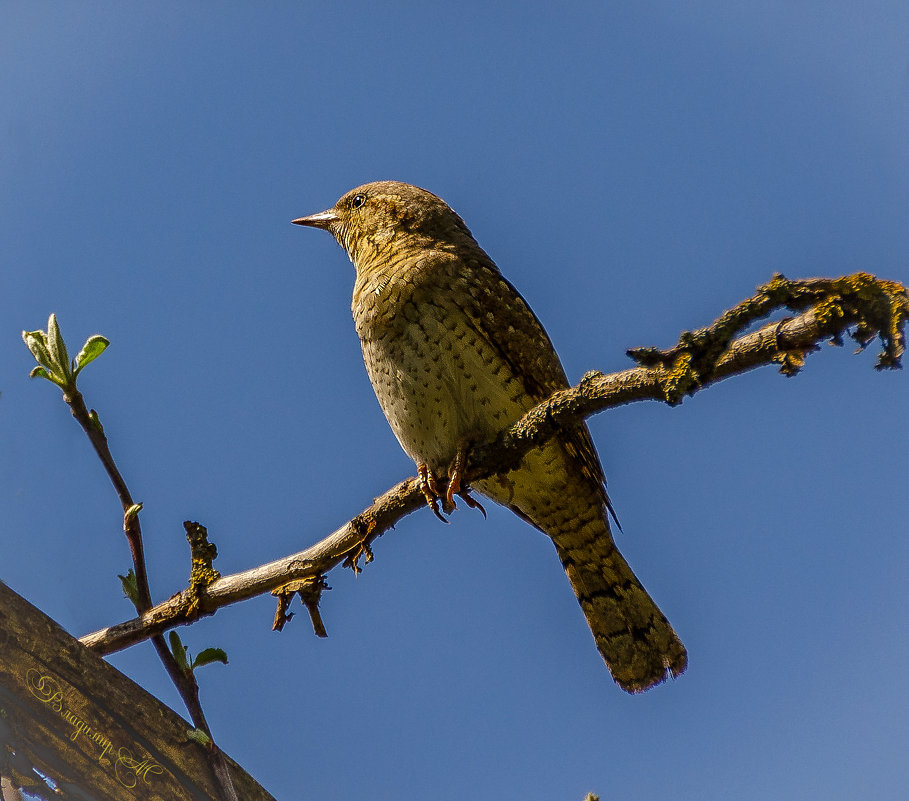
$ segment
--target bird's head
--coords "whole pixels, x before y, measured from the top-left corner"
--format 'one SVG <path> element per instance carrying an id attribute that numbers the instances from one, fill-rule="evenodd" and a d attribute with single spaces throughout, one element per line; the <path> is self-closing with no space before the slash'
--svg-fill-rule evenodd
<path id="1" fill-rule="evenodd" d="M 442 199 L 423 189 L 404 183 L 392 181 L 383 181 L 365 184 L 350 191 L 340 198 L 334 207 L 322 212 L 293 220 L 295 224 L 321 228 L 332 233 L 347 253 L 358 270 L 366 266 L 373 258 L 383 258 L 386 254 L 430 247 L 460 246 L 469 242 L 476 246 L 464 222 Z"/>

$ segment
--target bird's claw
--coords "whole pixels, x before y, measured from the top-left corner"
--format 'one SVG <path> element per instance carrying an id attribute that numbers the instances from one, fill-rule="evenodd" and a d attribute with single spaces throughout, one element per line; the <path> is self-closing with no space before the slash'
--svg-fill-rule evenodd
<path id="1" fill-rule="evenodd" d="M 450 522 L 441 513 L 450 514 L 457 508 L 455 496 L 460 497 L 470 509 L 479 509 L 486 519 L 486 511 L 482 504 L 471 496 L 467 487 L 462 485 L 464 461 L 463 451 L 460 451 L 449 469 L 449 481 L 444 494 L 440 493 L 437 480 L 435 475 L 426 464 L 418 464 L 419 485 L 428 505 L 438 519 L 446 523 Z"/>
<path id="2" fill-rule="evenodd" d="M 439 502 L 441 499 L 443 503 L 443 509 L 446 502 L 439 493 L 435 475 L 431 471 L 426 464 L 418 464 L 418 469 L 419 485 L 428 505 L 438 519 L 447 524 L 449 521 L 440 513 Z"/>
<path id="3" fill-rule="evenodd" d="M 484 518 L 487 518 L 487 514 L 482 504 L 470 495 L 468 490 L 466 488 L 456 493 L 459 497 L 463 499 L 469 508 L 474 509 L 478 509 L 482 514 Z"/>
<path id="4" fill-rule="evenodd" d="M 460 448 L 449 470 L 449 480 L 446 495 L 447 504 L 453 509 L 457 508 L 454 498 L 455 495 L 463 499 L 467 506 L 472 509 L 479 509 L 485 518 L 487 517 L 485 510 L 481 503 L 471 496 L 467 487 L 462 485 L 465 463 L 465 450 Z"/>

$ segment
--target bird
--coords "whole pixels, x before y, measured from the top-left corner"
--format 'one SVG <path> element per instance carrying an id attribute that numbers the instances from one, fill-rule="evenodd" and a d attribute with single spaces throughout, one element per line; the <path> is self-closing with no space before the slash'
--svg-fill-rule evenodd
<path id="1" fill-rule="evenodd" d="M 544 445 L 527 453 L 513 471 L 464 484 L 465 457 L 472 446 L 486 443 L 554 393 L 570 386 L 552 342 L 529 305 L 475 240 L 462 218 L 441 198 L 422 188 L 396 181 L 374 181 L 348 191 L 331 209 L 292 220 L 294 224 L 330 231 L 352 262 L 356 271 L 351 308 L 367 372 L 380 405 L 400 445 L 416 464 L 421 488 L 432 511 L 451 513 L 458 498 L 486 513 L 470 489 L 506 507 L 551 538 L 599 650 L 616 684 L 628 693 L 639 693 L 686 671 L 687 653 L 681 640 L 619 552 L 610 528 L 611 503 L 606 492 L 604 473 L 586 422 L 563 429 Z"/>

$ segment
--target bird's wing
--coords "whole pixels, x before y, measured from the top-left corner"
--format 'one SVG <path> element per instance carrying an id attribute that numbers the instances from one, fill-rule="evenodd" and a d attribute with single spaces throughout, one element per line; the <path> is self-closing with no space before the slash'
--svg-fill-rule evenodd
<path id="1" fill-rule="evenodd" d="M 553 394 L 570 386 L 559 358 L 541 323 L 520 294 L 488 258 L 478 258 L 471 266 L 468 291 L 473 305 L 467 311 L 479 333 L 496 348 L 516 376 L 522 380 L 526 392 L 535 405 L 544 401 Z M 611 508 L 605 489 L 605 478 L 586 423 L 565 430 L 559 439 L 571 459 L 579 466 L 583 474 L 602 489 L 604 502 Z"/>

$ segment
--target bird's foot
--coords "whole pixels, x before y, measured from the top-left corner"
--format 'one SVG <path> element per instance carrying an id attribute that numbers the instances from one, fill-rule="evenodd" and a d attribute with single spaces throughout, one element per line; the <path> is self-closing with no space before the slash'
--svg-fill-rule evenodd
<path id="1" fill-rule="evenodd" d="M 479 509 L 486 519 L 487 515 L 482 504 L 471 496 L 467 487 L 461 485 L 465 468 L 465 448 L 460 448 L 454 460 L 449 468 L 449 480 L 445 500 L 452 510 L 456 508 L 455 495 L 463 499 L 467 506 L 472 509 Z"/>
<path id="2" fill-rule="evenodd" d="M 442 516 L 439 506 L 441 500 L 444 509 L 447 499 L 442 497 L 439 492 L 436 477 L 426 464 L 418 464 L 417 466 L 419 481 L 419 485 L 428 505 L 438 519 L 445 523 L 450 522 Z"/>

